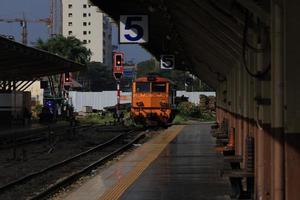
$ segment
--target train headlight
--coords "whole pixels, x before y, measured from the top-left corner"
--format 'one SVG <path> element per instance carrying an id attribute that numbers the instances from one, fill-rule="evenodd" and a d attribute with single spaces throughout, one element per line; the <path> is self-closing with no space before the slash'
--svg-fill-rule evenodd
<path id="1" fill-rule="evenodd" d="M 137 102 L 136 105 L 140 107 L 143 107 L 144 105 L 144 103 L 142 102 Z"/>
<path id="2" fill-rule="evenodd" d="M 164 102 L 160 102 L 160 106 L 163 108 L 168 108 L 168 103 Z"/>

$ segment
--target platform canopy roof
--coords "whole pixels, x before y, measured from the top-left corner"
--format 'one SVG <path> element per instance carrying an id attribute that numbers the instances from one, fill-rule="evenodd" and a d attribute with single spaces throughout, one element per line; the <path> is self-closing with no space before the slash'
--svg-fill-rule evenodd
<path id="1" fill-rule="evenodd" d="M 149 15 L 150 42 L 143 46 L 156 57 L 158 58 L 163 54 L 174 54 L 176 57 L 176 68 L 183 70 L 190 71 L 195 74 L 201 79 L 215 89 L 219 82 L 224 80 L 225 76 L 230 70 L 234 66 L 242 59 L 245 18 L 246 9 L 260 18 L 261 23 L 269 24 L 269 1 L 265 0 L 92 0 L 90 1 L 110 16 L 117 22 L 119 22 L 120 15 L 129 14 L 145 14 Z"/>
<path id="2" fill-rule="evenodd" d="M 85 66 L 80 64 L 64 58 L 57 55 L 52 54 L 48 52 L 24 45 L 0 36 L 0 80 L 33 80 L 31 79 L 67 72 L 72 72 L 81 70 L 85 68 Z"/>

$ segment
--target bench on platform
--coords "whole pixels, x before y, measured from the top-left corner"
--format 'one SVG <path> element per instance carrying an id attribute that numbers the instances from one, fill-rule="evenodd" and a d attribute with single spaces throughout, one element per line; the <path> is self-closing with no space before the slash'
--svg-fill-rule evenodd
<path id="1" fill-rule="evenodd" d="M 235 163 L 239 163 L 243 161 L 243 157 L 238 155 L 234 155 L 230 156 L 224 156 L 224 162 Z"/>
<path id="2" fill-rule="evenodd" d="M 243 178 L 254 177 L 254 172 L 247 171 L 242 169 L 225 169 L 222 171 L 222 175 L 223 177 L 236 178 Z"/>
<path id="3" fill-rule="evenodd" d="M 222 171 L 221 169 L 221 176 L 224 177 L 228 177 L 231 183 L 234 192 L 232 197 L 234 198 L 241 199 L 251 199 L 252 191 L 253 193 L 254 176 L 254 172 L 252 171 L 248 171 L 245 169 L 241 169 L 241 167 L 240 163 L 243 161 L 243 157 L 239 155 L 235 155 L 235 151 L 231 149 L 230 149 L 223 151 L 224 159 L 224 167 Z M 243 188 L 242 180 L 246 178 L 247 185 L 247 189 L 245 191 Z"/>

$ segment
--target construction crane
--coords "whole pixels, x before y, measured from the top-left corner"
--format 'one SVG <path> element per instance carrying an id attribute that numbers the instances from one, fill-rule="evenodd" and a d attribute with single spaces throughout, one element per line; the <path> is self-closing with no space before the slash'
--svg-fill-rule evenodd
<path id="1" fill-rule="evenodd" d="M 11 23 L 19 23 L 22 29 L 21 38 L 22 36 L 22 43 L 26 45 L 27 45 L 28 41 L 28 26 L 27 28 L 28 23 L 43 23 L 47 25 L 48 27 L 48 34 L 51 35 L 52 29 L 52 24 L 53 24 L 51 19 L 49 18 L 38 19 L 34 20 L 30 20 L 26 19 L 24 15 L 23 14 L 23 18 L 5 19 L 0 19 L 0 22 Z"/>
<path id="2" fill-rule="evenodd" d="M 28 20 L 26 19 L 24 13 L 22 18 L 8 19 L 1 19 L 0 17 L 0 22 L 11 23 L 19 23 L 22 29 L 22 34 L 21 32 L 22 39 L 22 43 L 27 45 L 28 41 L 28 26 L 27 28 L 28 23 L 43 23 L 47 25 L 48 27 L 48 33 L 49 37 L 51 37 L 56 34 L 61 34 L 62 32 L 62 26 L 61 22 L 62 18 L 62 1 L 60 0 L 49 0 L 49 8 L 50 8 L 49 12 L 49 16 L 50 17 L 41 19 L 33 20 Z"/>

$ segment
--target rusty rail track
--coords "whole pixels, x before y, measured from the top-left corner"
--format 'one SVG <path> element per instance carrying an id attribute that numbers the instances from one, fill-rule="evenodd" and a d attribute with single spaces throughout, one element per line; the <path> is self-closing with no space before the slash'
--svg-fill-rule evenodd
<path id="1" fill-rule="evenodd" d="M 89 155 L 98 151 L 100 152 L 121 140 L 126 138 L 127 135 L 134 132 L 137 132 L 137 130 L 132 130 L 132 131 L 124 133 L 118 135 L 106 142 L 98 145 L 86 151 L 79 154 L 57 163 L 51 166 L 25 176 L 19 179 L 9 183 L 1 187 L 0 188 L 0 193 L 10 192 L 17 189 L 21 187 L 27 183 L 37 180 L 42 176 L 46 174 L 51 172 L 55 173 L 55 170 L 60 170 L 58 169 L 63 168 L 67 165 L 77 161 L 84 157 Z M 45 190 L 39 191 L 33 195 L 29 195 L 29 197 L 27 193 L 26 199 L 42 199 L 47 197 L 59 189 L 63 187 L 67 186 L 71 184 L 83 175 L 86 174 L 98 166 L 114 157 L 120 153 L 131 147 L 131 146 L 145 135 L 145 132 L 142 132 L 125 144 L 121 146 L 116 146 L 119 147 L 101 157 L 95 161 L 63 178 L 54 184 L 48 184 L 48 186 Z"/>
<path id="2" fill-rule="evenodd" d="M 44 141 L 48 139 L 49 135 L 47 132 L 53 132 L 52 136 L 59 136 L 68 134 L 67 131 L 70 130 L 70 132 L 75 129 L 75 131 L 83 129 L 98 128 L 102 131 L 105 132 L 120 132 L 129 130 L 130 129 L 121 128 L 113 129 L 105 126 L 85 125 L 78 125 L 80 126 L 71 127 L 69 126 L 57 127 L 53 129 L 48 129 L 46 133 L 44 129 L 41 133 L 31 134 L 29 134 L 25 136 L 21 137 L 18 137 L 13 140 L 12 137 L 14 137 L 15 136 L 10 136 L 10 141 L 5 144 L 0 144 L 0 150 L 12 148 L 21 146 L 33 143 Z"/>

